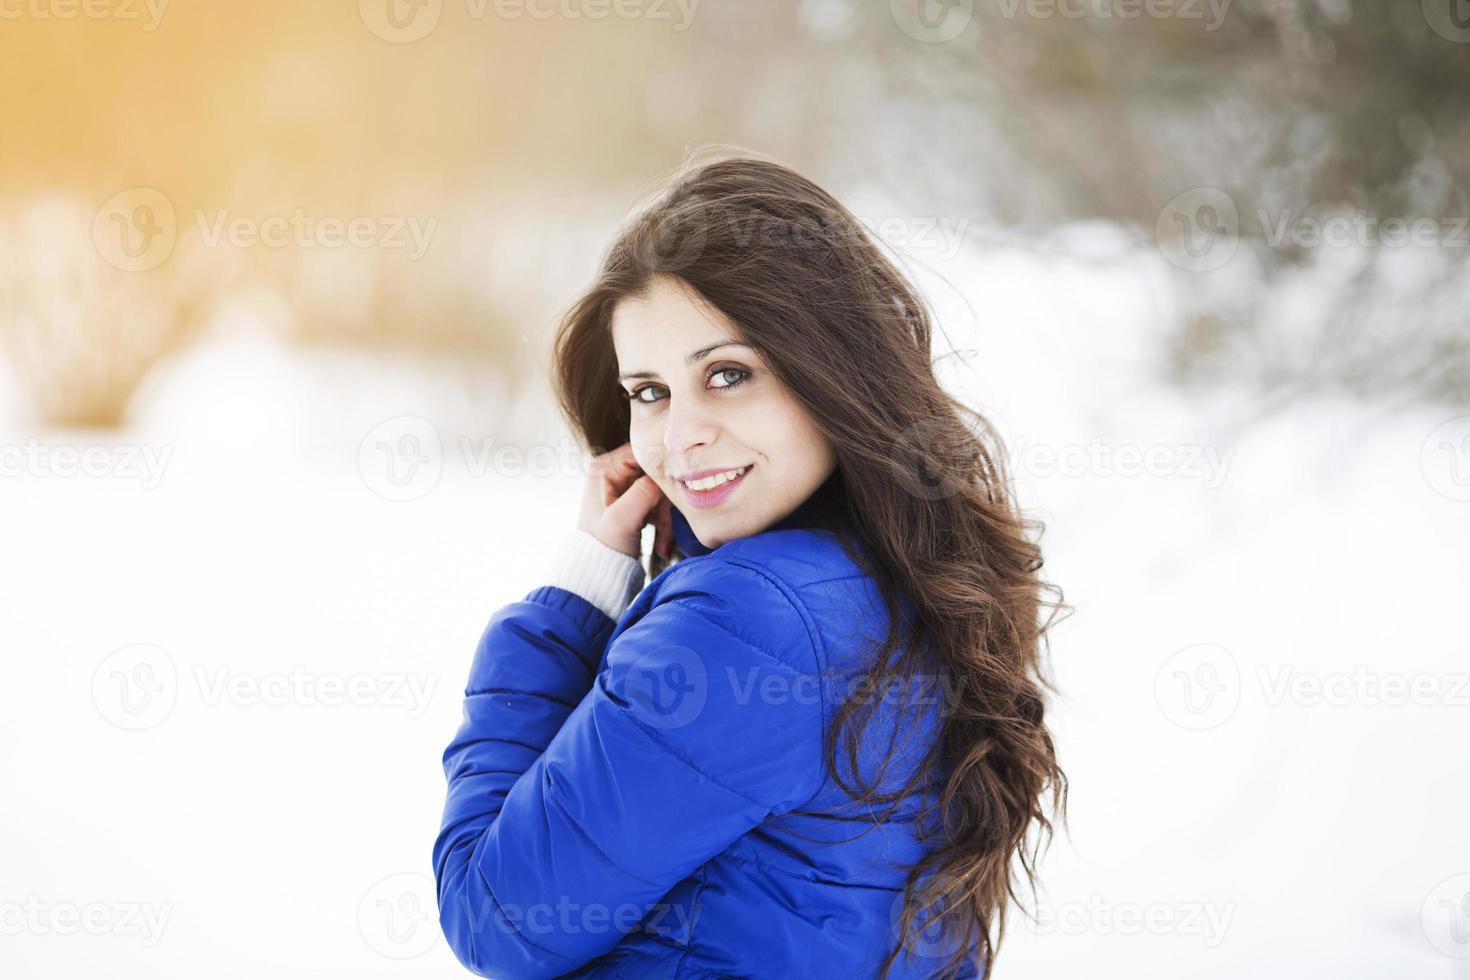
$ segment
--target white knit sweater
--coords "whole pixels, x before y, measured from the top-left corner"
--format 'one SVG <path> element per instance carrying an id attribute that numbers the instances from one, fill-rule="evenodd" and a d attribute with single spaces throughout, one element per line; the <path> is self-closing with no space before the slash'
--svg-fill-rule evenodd
<path id="1" fill-rule="evenodd" d="M 559 587 L 583 597 L 614 620 L 618 620 L 644 586 L 646 571 L 641 560 L 608 547 L 588 531 L 577 529 L 566 534 L 552 555 L 546 567 L 543 584 Z"/>

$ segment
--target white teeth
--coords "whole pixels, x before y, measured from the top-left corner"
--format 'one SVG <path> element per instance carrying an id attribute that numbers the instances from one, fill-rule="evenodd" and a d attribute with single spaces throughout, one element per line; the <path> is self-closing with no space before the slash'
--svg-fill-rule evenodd
<path id="1" fill-rule="evenodd" d="M 699 491 L 706 491 L 719 486 L 742 475 L 748 470 L 749 466 L 728 471 L 693 481 L 685 481 L 685 486 L 692 490 Z"/>

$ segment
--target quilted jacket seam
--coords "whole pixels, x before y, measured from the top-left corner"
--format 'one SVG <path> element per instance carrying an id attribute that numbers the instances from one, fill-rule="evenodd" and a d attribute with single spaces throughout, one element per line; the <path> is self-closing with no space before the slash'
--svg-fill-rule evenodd
<path id="1" fill-rule="evenodd" d="M 464 697 L 508 695 L 517 696 L 528 696 L 552 702 L 564 707 L 575 708 L 577 702 L 561 698 L 561 696 L 525 688 L 495 687 L 467 690 Z"/>
<path id="2" fill-rule="evenodd" d="M 763 801 L 752 798 L 730 786 L 720 779 L 712 775 L 681 753 L 671 744 L 655 733 L 634 717 L 633 727 L 669 754 L 712 783 L 734 796 L 750 804 L 770 810 L 769 805 Z"/>
<path id="3" fill-rule="evenodd" d="M 675 980 L 680 977 L 684 964 L 694 947 L 694 932 L 698 919 L 691 926 L 684 950 L 675 966 L 674 973 Z M 692 909 L 698 910 L 698 900 L 700 893 L 706 888 L 708 877 L 708 862 L 699 869 L 699 882 L 690 899 Z"/>
<path id="4" fill-rule="evenodd" d="M 731 557 L 725 560 L 731 564 L 755 572 L 772 584 L 787 599 L 802 621 L 807 633 L 813 664 L 819 680 L 825 677 L 826 649 L 816 620 L 797 591 L 788 583 L 762 566 L 749 560 Z M 824 738 L 831 720 L 831 714 L 825 684 L 819 682 L 817 686 L 821 716 L 821 732 Z M 805 805 L 822 792 L 828 780 L 823 760 L 819 759 L 822 770 L 815 790 L 809 795 L 781 812 L 785 812 Z"/>
<path id="5" fill-rule="evenodd" d="M 575 831 L 592 853 L 610 867 L 629 878 L 649 887 L 658 887 L 657 883 L 650 882 L 622 867 L 611 859 L 591 838 L 575 819 L 569 813 L 553 791 L 547 794 L 549 799 L 565 817 L 569 826 Z"/>
<path id="6" fill-rule="evenodd" d="M 485 887 L 486 893 L 494 903 L 496 910 L 514 930 L 517 938 L 528 946 L 539 951 L 549 954 L 563 960 L 571 959 L 564 954 L 537 943 L 525 935 L 516 923 L 507 916 L 492 887 L 480 869 L 476 866 L 473 871 L 479 876 Z"/>

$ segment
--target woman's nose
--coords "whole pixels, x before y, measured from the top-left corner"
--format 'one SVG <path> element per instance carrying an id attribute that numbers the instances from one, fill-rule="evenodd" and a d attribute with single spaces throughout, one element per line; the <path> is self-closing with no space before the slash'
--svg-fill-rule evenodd
<path id="1" fill-rule="evenodd" d="M 681 404 L 674 404 L 672 399 L 666 417 L 665 448 L 674 461 L 687 461 L 687 457 L 712 442 L 718 430 L 716 421 L 711 412 L 697 402 L 691 403 L 689 399 L 683 399 Z"/>

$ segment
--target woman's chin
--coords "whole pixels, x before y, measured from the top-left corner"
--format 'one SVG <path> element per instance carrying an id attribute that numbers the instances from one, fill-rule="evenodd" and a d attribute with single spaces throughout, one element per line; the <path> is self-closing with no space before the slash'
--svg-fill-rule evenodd
<path id="1" fill-rule="evenodd" d="M 758 533 L 761 527 L 747 527 L 747 522 L 741 520 L 739 515 L 712 515 L 698 522 L 691 521 L 691 529 L 701 544 L 712 550 L 732 541 Z"/>

